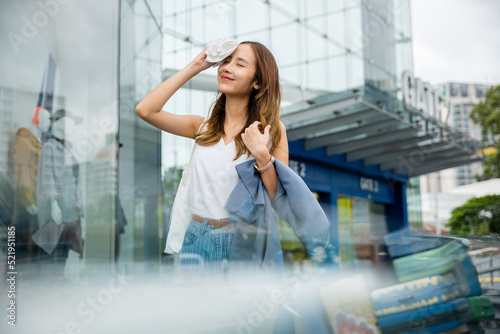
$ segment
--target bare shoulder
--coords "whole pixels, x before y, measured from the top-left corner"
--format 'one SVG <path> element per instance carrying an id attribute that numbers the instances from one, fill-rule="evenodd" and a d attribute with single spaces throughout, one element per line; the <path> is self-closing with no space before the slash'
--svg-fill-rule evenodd
<path id="1" fill-rule="evenodd" d="M 280 120 L 279 123 L 280 123 L 280 127 L 281 131 L 285 133 L 286 135 L 286 128 L 284 123 Z"/>
<path id="2" fill-rule="evenodd" d="M 280 119 L 281 140 L 280 138 L 280 141 L 279 146 L 283 146 L 284 148 L 286 145 L 287 151 L 288 149 L 287 131 L 283 122 Z"/>
<path id="3" fill-rule="evenodd" d="M 283 163 L 287 165 L 288 165 L 289 151 L 288 146 L 288 142 L 286 132 L 286 128 L 283 122 L 281 120 L 280 122 L 281 138 L 279 142 L 277 147 L 271 153 L 275 158 L 279 160 Z"/>

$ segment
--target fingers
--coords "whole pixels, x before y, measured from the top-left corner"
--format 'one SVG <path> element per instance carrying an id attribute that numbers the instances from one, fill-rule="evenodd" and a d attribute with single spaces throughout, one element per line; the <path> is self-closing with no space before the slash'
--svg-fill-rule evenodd
<path id="1" fill-rule="evenodd" d="M 197 58 L 201 58 L 199 59 L 204 60 L 207 58 L 207 54 L 204 52 L 207 50 L 208 46 L 206 47 L 198 54 Z"/>
<path id="2" fill-rule="evenodd" d="M 253 123 L 251 124 L 254 125 L 256 127 L 260 127 L 262 123 L 260 121 L 256 121 Z"/>
<path id="3" fill-rule="evenodd" d="M 206 52 L 205 54 L 206 49 L 206 47 L 204 50 L 199 53 L 198 57 L 199 57 L 204 60 L 207 56 Z"/>
<path id="4" fill-rule="evenodd" d="M 270 134 L 269 133 L 271 126 L 272 125 L 267 125 L 264 130 L 265 135 L 266 134 Z"/>
<path id="5" fill-rule="evenodd" d="M 262 122 L 258 121 L 256 121 L 246 128 L 244 132 L 246 133 L 254 130 L 251 129 L 254 129 L 260 133 L 263 134 L 268 134 L 269 136 L 271 126 L 269 123 L 263 130 L 265 131 L 261 132 L 260 128 L 261 129 Z"/>
<path id="6" fill-rule="evenodd" d="M 206 47 L 202 50 L 200 54 L 205 54 L 205 53 L 208 48 L 208 46 Z"/>
<path id="7" fill-rule="evenodd" d="M 245 129 L 245 132 L 249 131 L 254 128 L 257 130 L 259 130 L 260 121 L 256 121 L 254 122 L 249 126 Z"/>
<path id="8" fill-rule="evenodd" d="M 206 61 L 207 55 L 205 52 L 208 48 L 208 46 L 207 46 L 200 52 L 192 62 L 200 69 L 200 72 L 212 66 L 217 63 Z"/>

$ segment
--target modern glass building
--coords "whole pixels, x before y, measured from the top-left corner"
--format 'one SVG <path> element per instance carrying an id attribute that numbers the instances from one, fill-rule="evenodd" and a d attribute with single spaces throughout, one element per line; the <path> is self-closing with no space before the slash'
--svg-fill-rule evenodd
<path id="1" fill-rule="evenodd" d="M 28 267 L 44 254 L 32 238 L 40 227 L 41 208 L 36 193 L 46 191 L 36 166 L 48 143 L 58 144 L 69 169 L 65 183 L 52 195 L 60 198 L 65 190 L 79 194 L 79 201 L 60 208 L 63 219 L 80 222 L 83 242 L 81 252 L 69 251 L 65 269 L 66 277 L 77 280 L 87 277 L 94 266 L 103 265 L 111 271 L 168 271 L 176 258 L 164 253 L 170 210 L 182 171 L 187 165 L 193 142 L 189 139 L 160 132 L 135 115 L 134 106 L 153 88 L 189 63 L 206 46 L 221 36 L 262 42 L 272 51 L 278 63 L 283 94 L 281 118 L 287 128 L 290 156 L 289 167 L 298 173 L 317 197 L 332 223 L 332 234 L 339 266 L 379 261 L 380 239 L 389 231 L 420 222 L 417 175 L 480 160 L 475 154 L 474 144 L 441 121 L 436 108 L 429 112 L 432 89 L 420 87 L 419 81 L 411 77 L 413 67 L 410 4 L 408 0 L 335 1 L 319 0 L 278 0 L 94 1 L 49 0 L 39 1 L 4 2 L 0 14 L 0 127 L 0 192 L 2 244 L 7 242 L 7 227 L 16 226 L 19 256 Z M 207 116 L 217 93 L 216 68 L 211 68 L 192 79 L 165 105 L 164 110 L 182 115 L 193 114 Z M 302 258 L 300 244 L 283 224 L 282 246 L 291 262 Z M 48 128 L 43 128 L 43 112 L 39 111 L 39 124 L 32 121 L 39 106 L 51 115 Z M 66 209 L 73 206 L 78 214 L 70 219 Z M 56 216 L 50 200 L 49 221 Z M 22 275 L 32 275 L 27 268 Z"/>

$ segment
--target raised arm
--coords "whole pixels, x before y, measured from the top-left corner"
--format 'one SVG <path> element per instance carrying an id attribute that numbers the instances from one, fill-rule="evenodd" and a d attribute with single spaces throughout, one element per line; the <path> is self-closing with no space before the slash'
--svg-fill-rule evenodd
<path id="1" fill-rule="evenodd" d="M 159 85 L 138 103 L 135 109 L 136 114 L 145 121 L 161 130 L 177 135 L 194 139 L 197 131 L 204 117 L 196 115 L 178 115 L 162 110 L 162 108 L 178 89 L 182 87 L 186 82 L 199 73 L 215 64 L 206 61 L 205 48 L 197 57 L 182 69 Z"/>

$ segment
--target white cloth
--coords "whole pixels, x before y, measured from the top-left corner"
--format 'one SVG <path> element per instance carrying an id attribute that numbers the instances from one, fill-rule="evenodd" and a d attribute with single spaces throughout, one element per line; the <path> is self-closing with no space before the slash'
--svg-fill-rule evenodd
<path id="1" fill-rule="evenodd" d="M 255 158 L 251 153 L 247 159 L 247 153 L 242 154 L 238 159 L 233 161 L 236 151 L 236 145 L 234 140 L 226 145 L 222 136 L 220 140 L 217 144 L 210 146 L 202 146 L 198 145 L 193 155 L 191 165 L 190 200 L 190 205 L 193 213 L 203 217 L 216 218 L 225 218 L 229 217 L 229 212 L 223 208 L 230 194 L 240 179 L 234 166 L 240 163 Z M 272 143 L 270 139 L 268 145 L 269 150 Z"/>
<path id="2" fill-rule="evenodd" d="M 223 60 L 232 54 L 240 43 L 226 37 L 222 37 L 215 42 L 209 46 L 205 52 L 207 54 L 206 61 L 209 62 L 217 62 L 213 67 L 220 66 L 223 62 Z"/>
<path id="3" fill-rule="evenodd" d="M 235 165 L 247 160 L 246 154 L 240 156 L 236 161 L 231 161 L 235 155 L 235 145 L 234 141 L 226 145 L 222 137 L 217 144 L 210 146 L 198 146 L 193 154 L 190 189 L 190 205 L 193 213 L 203 217 L 218 218 L 227 218 L 230 214 L 223 207 L 230 193 L 236 185 L 239 180 Z M 255 158 L 251 154 L 250 159 Z"/>

